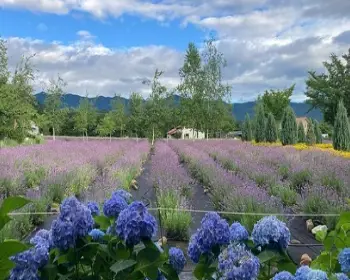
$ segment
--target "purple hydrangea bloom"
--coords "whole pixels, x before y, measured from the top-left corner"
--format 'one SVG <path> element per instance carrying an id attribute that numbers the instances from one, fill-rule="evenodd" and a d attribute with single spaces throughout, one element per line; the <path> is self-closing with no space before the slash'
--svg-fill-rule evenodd
<path id="1" fill-rule="evenodd" d="M 45 229 L 42 229 L 38 231 L 35 236 L 37 236 L 47 240 L 48 241 L 50 240 L 51 236 L 51 235 L 50 231 Z"/>
<path id="2" fill-rule="evenodd" d="M 277 274 L 273 277 L 273 280 L 294 280 L 295 278 L 291 273 L 286 271 L 283 271 Z"/>
<path id="3" fill-rule="evenodd" d="M 62 250 L 66 250 L 71 247 L 75 247 L 76 238 L 74 230 L 74 225 L 72 222 L 66 221 L 62 221 L 61 219 L 57 219 L 55 220 L 54 220 L 51 226 L 52 236 L 52 241 L 54 246 Z"/>
<path id="4" fill-rule="evenodd" d="M 60 219 L 63 220 L 71 221 L 75 220 L 75 216 L 81 206 L 81 204 L 77 199 L 76 197 L 71 197 L 64 199 L 60 207 Z"/>
<path id="5" fill-rule="evenodd" d="M 349 273 L 350 271 L 350 248 L 345 248 L 339 253 L 338 258 L 339 263 L 341 267 L 341 271 L 345 273 Z"/>
<path id="6" fill-rule="evenodd" d="M 257 279 L 259 272 L 260 266 L 259 259 L 253 255 L 250 251 L 246 250 L 244 245 L 238 244 L 230 244 L 219 256 L 218 270 L 223 277 L 221 279 L 236 280 L 252 280 Z"/>
<path id="7" fill-rule="evenodd" d="M 99 241 L 104 237 L 105 233 L 102 231 L 98 229 L 95 229 L 91 230 L 89 234 L 92 238 L 95 241 Z"/>
<path id="8" fill-rule="evenodd" d="M 120 189 L 112 193 L 112 197 L 115 196 L 119 196 L 123 198 L 124 198 L 125 201 L 128 202 L 132 199 L 132 195 L 128 192 L 122 189 Z"/>
<path id="9" fill-rule="evenodd" d="M 94 220 L 91 214 L 91 212 L 85 205 L 81 204 L 81 206 L 76 214 L 74 221 L 74 225 L 75 233 L 77 237 L 83 237 L 87 235 L 93 228 L 94 224 Z"/>
<path id="10" fill-rule="evenodd" d="M 232 224 L 230 228 L 230 241 L 240 243 L 245 241 L 248 240 L 249 236 L 248 232 L 245 227 L 240 224 L 239 222 L 236 222 Z"/>
<path id="11" fill-rule="evenodd" d="M 197 234 L 193 234 L 190 239 L 189 245 L 188 248 L 188 255 L 190 258 L 194 263 L 198 263 L 201 253 L 200 249 L 198 245 Z"/>
<path id="12" fill-rule="evenodd" d="M 338 280 L 349 280 L 348 276 L 346 274 L 342 273 L 336 273 L 335 275 L 337 279 Z"/>
<path id="13" fill-rule="evenodd" d="M 290 232 L 285 223 L 279 220 L 274 216 L 267 216 L 258 221 L 254 226 L 252 234 L 252 238 L 255 245 L 260 246 L 277 246 L 282 249 L 286 249 L 290 241 Z"/>
<path id="14" fill-rule="evenodd" d="M 124 198 L 120 197 L 122 196 L 115 195 L 110 198 L 111 199 L 106 200 L 103 207 L 103 211 L 106 216 L 109 217 L 117 218 L 121 211 L 125 209 L 128 205 Z"/>
<path id="15" fill-rule="evenodd" d="M 93 216 L 98 216 L 100 214 L 99 205 L 95 202 L 91 201 L 86 204 L 88 205 L 86 205 L 91 212 L 92 217 Z"/>
<path id="16" fill-rule="evenodd" d="M 182 250 L 178 248 L 172 247 L 169 251 L 169 260 L 170 264 L 175 271 L 179 274 L 183 270 L 186 263 L 186 259 Z"/>
<path id="17" fill-rule="evenodd" d="M 143 203 L 139 201 L 135 201 L 120 213 L 116 223 L 116 231 L 120 238 L 121 238 L 130 246 L 136 245 L 143 239 L 151 239 L 155 235 L 157 228 L 156 220 L 148 211 L 146 207 Z"/>

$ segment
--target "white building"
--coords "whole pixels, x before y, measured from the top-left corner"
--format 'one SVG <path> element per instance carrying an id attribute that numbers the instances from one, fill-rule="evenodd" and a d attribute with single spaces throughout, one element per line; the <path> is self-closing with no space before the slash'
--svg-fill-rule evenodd
<path id="1" fill-rule="evenodd" d="M 29 131 L 28 132 L 30 135 L 34 136 L 39 135 L 39 128 L 32 120 L 30 123 L 30 127 L 31 127 Z"/>
<path id="2" fill-rule="evenodd" d="M 192 128 L 180 127 L 178 127 L 168 131 L 167 136 L 168 138 L 173 139 L 205 139 L 205 133 L 200 131 L 198 131 Z"/>

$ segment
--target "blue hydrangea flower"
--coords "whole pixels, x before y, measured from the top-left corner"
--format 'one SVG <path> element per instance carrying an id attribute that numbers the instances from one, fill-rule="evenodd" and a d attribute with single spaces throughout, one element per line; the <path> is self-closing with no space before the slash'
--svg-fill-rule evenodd
<path id="1" fill-rule="evenodd" d="M 98 241 L 102 240 L 102 239 L 105 235 L 105 233 L 99 229 L 94 229 L 92 230 L 91 230 L 89 234 L 92 238 L 94 241 Z"/>
<path id="2" fill-rule="evenodd" d="M 81 206 L 76 214 L 73 223 L 74 221 L 74 228 L 76 237 L 82 237 L 87 236 L 89 232 L 93 229 L 94 224 L 94 220 L 91 214 L 91 212 L 85 205 L 81 204 Z"/>
<path id="3" fill-rule="evenodd" d="M 307 273 L 307 280 L 328 280 L 328 276 L 327 276 L 326 272 L 320 270 L 312 269 Z"/>
<path id="4" fill-rule="evenodd" d="M 190 239 L 188 249 L 188 255 L 190 258 L 194 263 L 198 263 L 200 258 L 201 253 L 200 249 L 198 245 L 197 236 L 197 234 L 193 234 Z"/>
<path id="5" fill-rule="evenodd" d="M 295 275 L 295 279 L 298 280 L 307 280 L 307 274 L 310 272 L 311 268 L 310 270 L 309 266 L 302 266 L 298 268 Z"/>
<path id="6" fill-rule="evenodd" d="M 224 251 L 223 250 L 219 256 L 218 270 L 222 276 L 222 279 L 233 280 L 252 280 L 257 279 L 259 272 L 260 266 L 259 259 L 253 255 L 250 251 L 246 250 L 244 245 L 238 244 L 231 244 Z"/>
<path id="7" fill-rule="evenodd" d="M 52 234 L 52 241 L 53 245 L 59 249 L 63 250 L 67 250 L 68 248 L 73 247 L 75 246 L 76 238 L 74 230 L 74 225 L 72 222 L 66 221 L 62 221 L 61 219 L 57 219 L 52 222 L 51 228 Z"/>
<path id="8" fill-rule="evenodd" d="M 17 266 L 11 270 L 9 280 L 40 280 L 39 275 L 38 277 L 38 272 L 37 268 L 33 267 L 19 267 Z"/>
<path id="9" fill-rule="evenodd" d="M 99 205 L 95 202 L 91 201 L 86 204 L 88 205 L 86 205 L 91 212 L 92 217 L 93 216 L 98 216 L 100 214 Z"/>
<path id="10" fill-rule="evenodd" d="M 183 270 L 186 263 L 186 259 L 182 250 L 178 248 L 172 247 L 169 251 L 169 260 L 170 264 L 175 271 L 179 274 Z"/>
<path id="11" fill-rule="evenodd" d="M 112 193 L 112 197 L 115 196 L 119 196 L 125 199 L 126 202 L 130 202 L 131 198 L 132 200 L 132 195 L 128 192 L 122 189 L 120 189 Z"/>
<path id="12" fill-rule="evenodd" d="M 348 276 L 346 274 L 342 273 L 336 273 L 335 275 L 337 279 L 338 280 L 349 280 Z"/>
<path id="13" fill-rule="evenodd" d="M 248 232 L 245 227 L 240 224 L 239 222 L 236 222 L 232 224 L 230 228 L 230 241 L 233 242 L 240 243 L 245 241 L 248 240 L 249 236 Z"/>
<path id="14" fill-rule="evenodd" d="M 51 235 L 50 231 L 45 229 L 42 229 L 38 231 L 35 236 L 37 236 L 47 240 L 48 241 L 50 240 L 51 236 Z"/>
<path id="15" fill-rule="evenodd" d="M 293 275 L 289 272 L 285 271 L 283 271 L 277 274 L 273 277 L 273 280 L 293 280 L 295 279 Z"/>
<path id="16" fill-rule="evenodd" d="M 341 271 L 345 273 L 349 273 L 350 271 L 350 248 L 345 248 L 340 252 L 338 256 L 338 260 L 340 264 L 341 268 Z"/>
<path id="17" fill-rule="evenodd" d="M 253 242 L 258 246 L 277 246 L 282 249 L 286 249 L 290 241 L 290 232 L 285 223 L 279 220 L 274 216 L 269 216 L 263 218 L 256 223 L 253 230 L 252 235 Z"/>
<path id="18" fill-rule="evenodd" d="M 59 215 L 61 220 L 71 221 L 75 220 L 75 216 L 81 206 L 81 204 L 77 199 L 76 197 L 70 197 L 65 199 L 64 200 L 60 207 L 60 215 Z"/>
<path id="19" fill-rule="evenodd" d="M 106 216 L 109 217 L 117 218 L 121 211 L 125 209 L 128 205 L 124 198 L 120 197 L 122 196 L 115 195 L 110 198 L 111 199 L 106 200 L 103 207 L 103 211 Z"/>
<path id="20" fill-rule="evenodd" d="M 155 235 L 157 228 L 156 220 L 148 211 L 146 207 L 143 203 L 139 201 L 135 201 L 120 213 L 116 223 L 116 231 L 119 237 L 125 241 L 127 245 L 132 246 L 137 244 L 143 239 L 151 239 Z"/>

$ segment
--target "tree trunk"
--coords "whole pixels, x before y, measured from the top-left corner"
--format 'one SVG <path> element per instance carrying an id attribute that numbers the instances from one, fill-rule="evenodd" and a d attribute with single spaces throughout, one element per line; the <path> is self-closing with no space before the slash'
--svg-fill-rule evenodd
<path id="1" fill-rule="evenodd" d="M 152 147 L 154 144 L 154 138 L 155 134 L 154 127 L 153 125 L 152 132 Z"/>
<path id="2" fill-rule="evenodd" d="M 120 138 L 122 138 L 122 124 L 120 127 Z"/>
<path id="3" fill-rule="evenodd" d="M 111 134 L 110 132 L 109 136 L 110 134 L 110 143 L 112 141 Z"/>
<path id="4" fill-rule="evenodd" d="M 209 130 L 207 128 L 207 142 L 208 140 L 208 136 Z"/>
<path id="5" fill-rule="evenodd" d="M 88 136 L 87 129 L 85 133 L 86 133 L 86 139 L 88 142 Z"/>
<path id="6" fill-rule="evenodd" d="M 53 139 L 55 142 L 55 128 L 53 126 L 52 130 L 53 128 Z"/>

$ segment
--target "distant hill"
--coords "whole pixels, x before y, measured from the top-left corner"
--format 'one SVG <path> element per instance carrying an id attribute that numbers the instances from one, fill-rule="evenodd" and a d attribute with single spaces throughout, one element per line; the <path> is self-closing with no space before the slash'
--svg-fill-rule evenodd
<path id="1" fill-rule="evenodd" d="M 291 102 L 291 106 L 294 110 L 298 118 L 305 116 L 313 118 L 318 120 L 322 120 L 323 118 L 321 111 L 317 109 L 311 110 L 308 114 L 307 112 L 311 106 L 305 103 L 301 103 Z M 246 102 L 242 103 L 233 103 L 233 114 L 236 119 L 240 121 L 244 119 L 246 113 L 249 113 L 252 118 L 254 115 L 254 110 L 255 102 Z M 113 98 L 109 97 L 100 96 L 98 97 L 89 98 L 95 105 L 98 110 L 105 111 L 109 111 L 111 108 L 111 102 Z M 65 94 L 63 100 L 64 106 L 71 108 L 77 108 L 79 105 L 81 99 L 85 98 L 78 95 L 72 94 Z M 46 97 L 45 92 L 41 92 L 35 95 L 35 96 L 39 104 L 43 105 Z M 129 99 L 121 97 L 117 97 L 123 101 L 126 106 L 129 104 Z M 181 97 L 175 96 L 174 101 L 177 105 L 180 101 Z"/>

